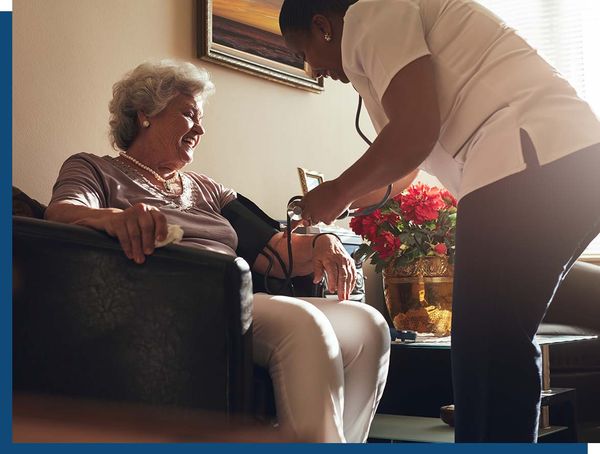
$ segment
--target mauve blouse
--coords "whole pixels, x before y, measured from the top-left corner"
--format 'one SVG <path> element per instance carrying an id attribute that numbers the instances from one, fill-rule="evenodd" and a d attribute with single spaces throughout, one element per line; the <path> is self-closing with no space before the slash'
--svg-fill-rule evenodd
<path id="1" fill-rule="evenodd" d="M 183 190 L 181 195 L 172 195 L 160 190 L 146 179 L 135 167 L 110 156 L 102 157 L 87 153 L 78 153 L 68 158 L 62 166 L 57 180 L 53 188 L 52 201 L 69 201 L 92 208 L 113 208 L 126 209 L 137 203 L 144 203 L 158 208 L 166 216 L 168 224 L 176 224 L 182 227 L 184 234 L 181 244 L 200 248 L 234 256 L 237 245 L 237 235 L 228 221 L 221 214 L 221 209 L 238 196 L 234 191 L 224 187 L 207 176 L 191 172 L 181 172 Z"/>

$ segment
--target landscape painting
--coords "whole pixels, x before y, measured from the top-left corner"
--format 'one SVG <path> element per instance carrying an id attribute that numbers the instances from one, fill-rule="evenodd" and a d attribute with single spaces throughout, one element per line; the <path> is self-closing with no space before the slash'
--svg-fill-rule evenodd
<path id="1" fill-rule="evenodd" d="M 322 91 L 323 87 L 322 81 L 312 77 L 309 69 L 302 60 L 293 55 L 286 47 L 278 26 L 278 15 L 283 0 L 198 0 L 198 51 L 201 58 L 216 62 L 283 83 L 316 92 Z"/>

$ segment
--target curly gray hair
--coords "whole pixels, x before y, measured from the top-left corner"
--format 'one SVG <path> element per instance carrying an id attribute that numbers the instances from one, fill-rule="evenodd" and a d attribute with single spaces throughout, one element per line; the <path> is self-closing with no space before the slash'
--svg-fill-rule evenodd
<path id="1" fill-rule="evenodd" d="M 146 62 L 141 64 L 119 81 L 113 85 L 113 97 L 109 104 L 110 118 L 110 137 L 113 147 L 124 151 L 128 149 L 139 132 L 138 112 L 142 112 L 151 117 L 161 112 L 173 98 L 180 94 L 198 96 L 204 100 L 214 92 L 214 86 L 206 70 L 197 67 L 191 63 L 171 60 L 162 60 L 157 62 Z"/>

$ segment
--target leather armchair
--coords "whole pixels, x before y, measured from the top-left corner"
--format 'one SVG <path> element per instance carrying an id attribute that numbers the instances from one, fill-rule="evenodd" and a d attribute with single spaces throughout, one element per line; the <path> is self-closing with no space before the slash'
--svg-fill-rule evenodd
<path id="1" fill-rule="evenodd" d="M 577 261 L 559 288 L 553 302 L 549 307 L 539 331 L 542 334 L 569 334 L 576 335 L 593 334 L 600 335 L 600 266 Z M 552 346 L 550 358 L 551 386 L 576 388 L 578 421 L 584 425 L 596 426 L 594 440 L 600 442 L 600 339 L 595 340 Z"/>
<path id="2" fill-rule="evenodd" d="M 250 412 L 252 405 L 252 378 L 253 372 L 251 326 L 252 285 L 249 267 L 243 259 L 175 245 L 158 249 L 142 267 L 127 259 L 116 241 L 104 234 L 87 228 L 16 216 L 13 220 L 13 386 L 15 390 L 120 401 L 142 402 L 219 411 L 228 414 Z"/>

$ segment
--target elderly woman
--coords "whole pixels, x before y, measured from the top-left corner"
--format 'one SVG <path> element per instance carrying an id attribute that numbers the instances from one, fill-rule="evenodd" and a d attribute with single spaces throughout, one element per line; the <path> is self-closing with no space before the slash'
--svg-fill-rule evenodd
<path id="1" fill-rule="evenodd" d="M 214 88 L 206 72 L 189 63 L 163 62 L 142 64 L 114 85 L 110 111 L 110 132 L 113 145 L 122 150 L 117 157 L 80 153 L 68 158 L 61 168 L 46 215 L 49 220 L 82 225 L 106 232 L 118 239 L 127 257 L 141 265 L 154 250 L 157 243 L 166 240 L 169 224 L 181 225 L 184 231 L 182 244 L 232 255 L 244 250 L 253 271 L 265 274 L 271 267 L 268 260 L 276 251 L 287 267 L 287 244 L 281 232 L 258 227 L 255 235 L 238 236 L 230 220 L 241 209 L 236 193 L 201 174 L 182 169 L 193 160 L 194 151 L 205 131 L 202 124 L 204 101 Z M 354 264 L 334 235 L 313 236 L 293 234 L 291 239 L 294 275 L 314 274 L 317 281 L 326 272 L 330 290 L 337 291 L 340 302 L 317 298 L 297 298 L 259 293 L 254 295 L 253 312 L 254 357 L 256 362 L 268 368 L 274 384 L 279 423 L 303 440 L 319 442 L 364 442 L 386 381 L 389 357 L 389 330 L 381 314 L 369 306 L 346 300 L 356 278 Z M 276 260 L 270 275 L 283 277 L 283 270 Z M 258 217 L 252 224 L 261 224 Z"/>

